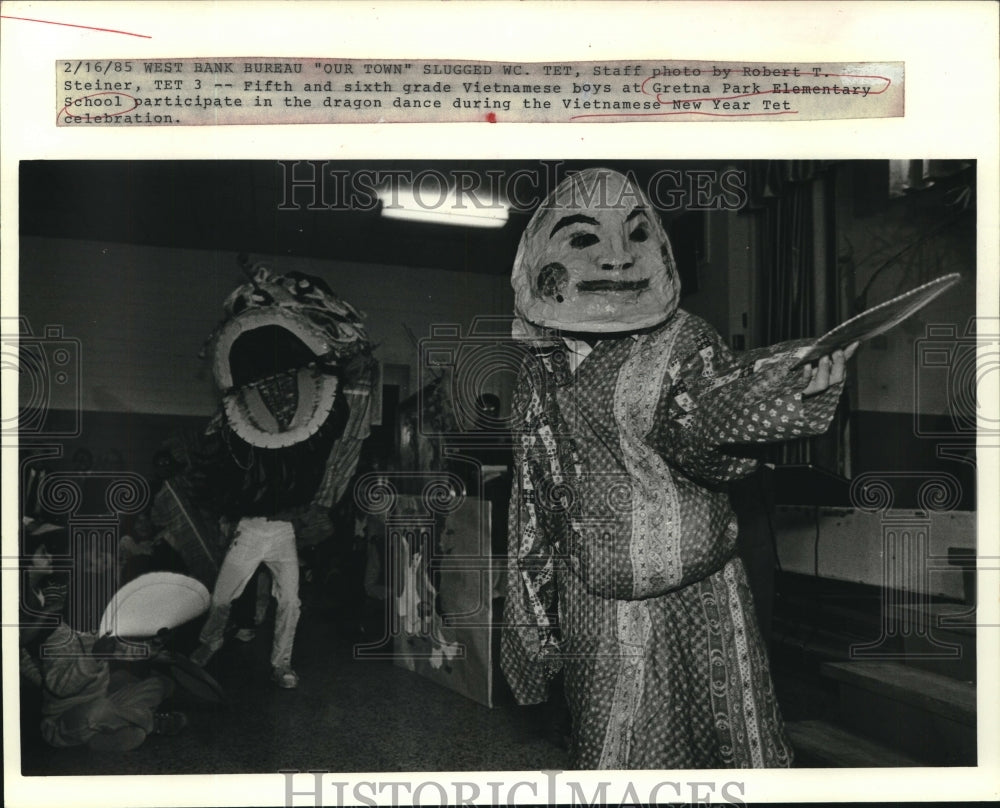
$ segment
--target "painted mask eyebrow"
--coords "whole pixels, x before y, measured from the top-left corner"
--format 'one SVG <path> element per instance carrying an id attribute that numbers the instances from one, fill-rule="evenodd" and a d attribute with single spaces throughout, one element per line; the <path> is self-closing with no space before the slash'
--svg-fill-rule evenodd
<path id="1" fill-rule="evenodd" d="M 643 206 L 638 206 L 632 210 L 626 218 L 625 222 L 629 222 L 636 218 L 647 214 L 647 209 Z"/>
<path id="2" fill-rule="evenodd" d="M 582 214 L 575 214 L 564 217 L 559 220 L 552 229 L 550 233 L 550 239 L 561 229 L 570 225 L 580 223 L 596 226 L 600 225 L 598 221 L 592 217 Z"/>

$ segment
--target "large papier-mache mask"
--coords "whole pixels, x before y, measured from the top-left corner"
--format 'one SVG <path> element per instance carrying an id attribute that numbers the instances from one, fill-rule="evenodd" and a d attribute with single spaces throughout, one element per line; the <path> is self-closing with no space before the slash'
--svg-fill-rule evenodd
<path id="1" fill-rule="evenodd" d="M 517 316 L 538 327 L 575 332 L 615 333 L 651 327 L 665 321 L 677 308 L 680 285 L 669 241 L 658 214 L 645 195 L 630 178 L 609 169 L 587 169 L 564 179 L 539 207 L 522 235 L 512 274 Z"/>
<path id="2" fill-rule="evenodd" d="M 248 270 L 252 280 L 238 287 L 224 302 L 225 318 L 213 337 L 213 373 L 223 399 L 223 414 L 229 428 L 250 445 L 270 449 L 283 448 L 308 440 L 323 426 L 333 410 L 344 367 L 370 355 L 372 348 L 358 311 L 335 295 L 322 279 L 296 272 L 277 275 L 259 264 Z"/>

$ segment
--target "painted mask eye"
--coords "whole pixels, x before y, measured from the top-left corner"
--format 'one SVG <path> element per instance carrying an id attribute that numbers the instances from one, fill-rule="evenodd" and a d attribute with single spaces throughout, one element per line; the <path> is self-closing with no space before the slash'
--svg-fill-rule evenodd
<path id="1" fill-rule="evenodd" d="M 563 301 L 562 293 L 568 282 L 568 271 L 561 263 L 553 262 L 543 267 L 538 276 L 537 283 L 537 289 L 542 296 L 555 298 L 559 302 Z"/>
<path id="2" fill-rule="evenodd" d="M 578 233 L 570 237 L 569 245 L 575 249 L 584 249 L 599 243 L 600 239 L 595 233 Z"/>
<path id="3" fill-rule="evenodd" d="M 645 242 L 648 238 L 648 230 L 645 224 L 640 224 L 637 228 L 630 233 L 629 238 L 632 242 Z"/>

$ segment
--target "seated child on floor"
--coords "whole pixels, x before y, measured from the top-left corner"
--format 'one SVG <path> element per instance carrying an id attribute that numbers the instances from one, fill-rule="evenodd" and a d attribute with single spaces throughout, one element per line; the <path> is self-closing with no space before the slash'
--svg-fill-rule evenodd
<path id="1" fill-rule="evenodd" d="M 26 537 L 32 564 L 22 587 L 20 639 L 20 670 L 24 678 L 42 689 L 41 733 L 45 741 L 53 747 L 87 746 L 102 751 L 128 751 L 141 745 L 149 734 L 175 734 L 186 725 L 186 717 L 180 712 L 157 713 L 157 708 L 173 692 L 173 681 L 154 673 L 141 678 L 124 669 L 112 670 L 111 659 L 144 660 L 159 649 L 155 640 L 142 645 L 125 645 L 109 635 L 104 637 L 74 630 L 62 619 L 68 587 L 53 571 L 53 555 L 66 555 L 65 529 L 56 528 L 43 532 L 37 530 Z"/>

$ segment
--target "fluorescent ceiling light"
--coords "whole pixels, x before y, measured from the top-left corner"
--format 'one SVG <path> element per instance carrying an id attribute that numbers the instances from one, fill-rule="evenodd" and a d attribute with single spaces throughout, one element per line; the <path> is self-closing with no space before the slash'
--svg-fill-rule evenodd
<path id="1" fill-rule="evenodd" d="M 397 187 L 383 189 L 378 195 L 382 203 L 381 213 L 384 217 L 397 219 L 462 226 L 500 228 L 506 223 L 508 216 L 508 206 L 505 202 L 485 198 L 472 191 L 463 191 L 459 194 L 452 188 L 438 188 Z"/>

